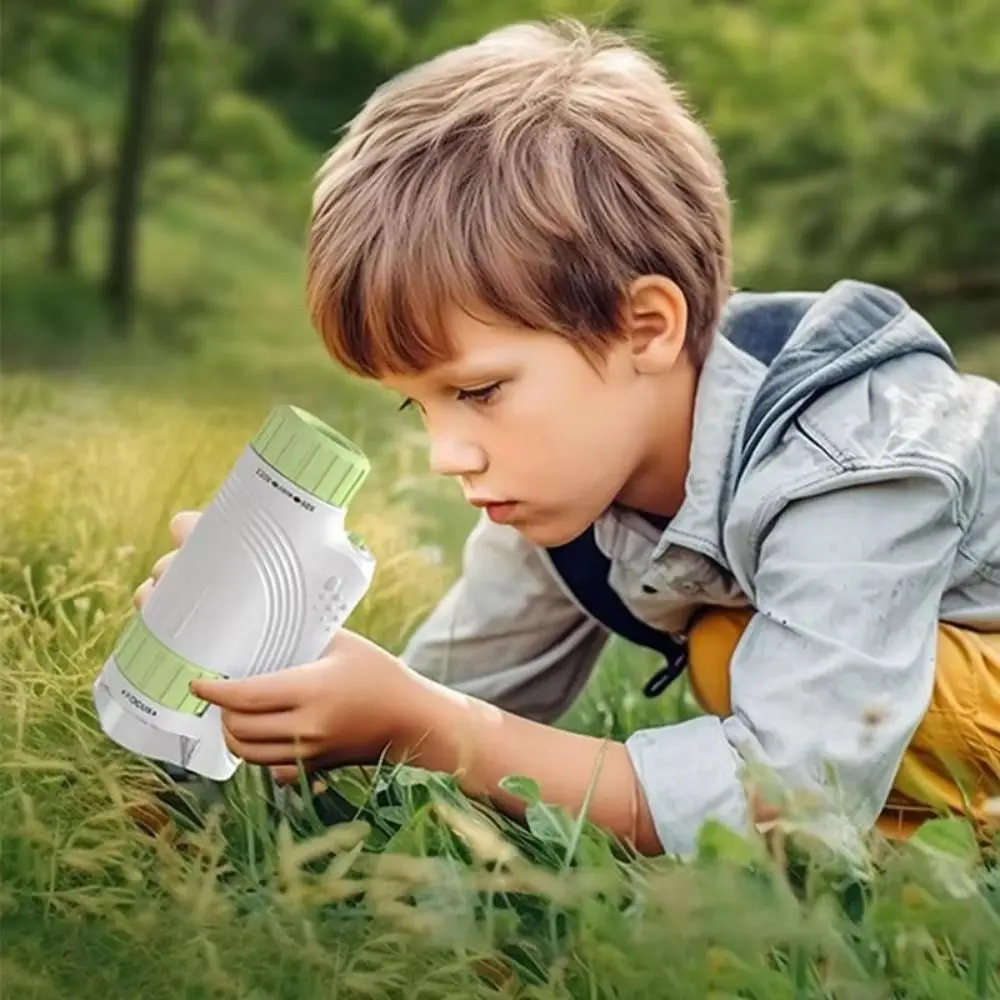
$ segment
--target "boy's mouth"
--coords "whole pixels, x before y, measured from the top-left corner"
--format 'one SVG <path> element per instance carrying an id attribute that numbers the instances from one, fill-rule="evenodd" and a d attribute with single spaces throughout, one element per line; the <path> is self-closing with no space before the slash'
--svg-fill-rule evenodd
<path id="1" fill-rule="evenodd" d="M 502 524 L 511 520 L 517 507 L 517 503 L 513 501 L 489 504 L 485 508 L 487 514 L 494 523 Z"/>
<path id="2" fill-rule="evenodd" d="M 510 521 L 518 505 L 516 501 L 496 501 L 481 499 L 469 498 L 469 501 L 473 506 L 484 510 L 489 518 L 495 523 L 502 524 Z"/>

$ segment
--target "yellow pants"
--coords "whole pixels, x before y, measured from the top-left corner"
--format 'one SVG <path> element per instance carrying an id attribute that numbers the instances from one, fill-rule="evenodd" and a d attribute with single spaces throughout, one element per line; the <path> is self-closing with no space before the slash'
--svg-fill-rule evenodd
<path id="1" fill-rule="evenodd" d="M 904 839 L 912 834 L 920 823 L 936 815 L 958 814 L 966 816 L 978 825 L 995 825 L 1000 817 L 990 815 L 984 804 L 1000 795 L 1000 634 L 983 634 L 940 623 L 939 627 L 935 686 L 931 703 L 906 751 L 888 801 L 876 825 L 888 837 Z M 692 690 L 701 708 L 711 715 L 724 716 L 730 713 L 729 662 L 753 612 L 712 609 L 698 617 L 689 635 L 689 673 Z"/>

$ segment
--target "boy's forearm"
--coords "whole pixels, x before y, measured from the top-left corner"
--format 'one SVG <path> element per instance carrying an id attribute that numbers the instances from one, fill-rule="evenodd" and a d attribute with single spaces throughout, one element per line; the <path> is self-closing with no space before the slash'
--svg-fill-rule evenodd
<path id="1" fill-rule="evenodd" d="M 587 804 L 587 819 L 643 854 L 654 855 L 662 852 L 649 809 L 626 749 L 621 743 L 568 732 L 510 714 L 479 700 L 421 679 L 421 693 L 411 704 L 406 727 L 390 750 L 390 756 L 430 770 L 454 774 L 467 795 L 488 796 L 502 811 L 521 819 L 526 803 L 498 787 L 502 778 L 519 773 L 536 781 L 544 801 L 564 807 L 575 817 Z M 593 790 L 588 804 L 585 797 L 593 781 Z"/>

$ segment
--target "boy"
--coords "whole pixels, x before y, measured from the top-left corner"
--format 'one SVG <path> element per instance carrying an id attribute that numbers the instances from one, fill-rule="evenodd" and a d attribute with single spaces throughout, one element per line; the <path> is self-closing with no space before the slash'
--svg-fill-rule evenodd
<path id="1" fill-rule="evenodd" d="M 730 288 L 730 215 L 723 170 L 712 143 L 652 61 L 619 40 L 572 25 L 519 25 L 410 70 L 375 93 L 320 172 L 306 268 L 311 315 L 336 361 L 396 392 L 423 415 L 435 472 L 455 477 L 484 516 L 467 543 L 463 576 L 416 634 L 401 660 L 347 631 L 320 661 L 261 678 L 198 684 L 196 694 L 222 706 L 228 744 L 237 755 L 294 779 L 298 759 L 309 769 L 387 757 L 458 774 L 463 786 L 517 816 L 522 804 L 498 786 L 509 773 L 532 776 L 545 799 L 578 813 L 593 779 L 588 817 L 643 853 L 689 853 L 709 818 L 741 830 L 774 817 L 746 780 L 761 768 L 790 791 L 811 794 L 859 825 L 902 835 L 934 811 L 951 808 L 982 819 L 1000 788 L 1000 386 L 958 373 L 948 346 L 892 292 L 847 280 L 817 294 L 733 294 Z M 687 664 L 705 716 L 635 733 L 622 745 L 550 727 L 578 693 L 612 631 L 663 652 L 668 662 L 652 686 L 660 689 Z M 179 540 L 192 524 L 187 515 L 174 521 Z M 949 768 L 957 762 L 970 785 L 961 787 Z"/>

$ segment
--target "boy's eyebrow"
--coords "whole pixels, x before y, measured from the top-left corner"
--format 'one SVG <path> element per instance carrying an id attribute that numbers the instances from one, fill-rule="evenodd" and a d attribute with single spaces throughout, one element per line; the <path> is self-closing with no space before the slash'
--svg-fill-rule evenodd
<path id="1" fill-rule="evenodd" d="M 443 366 L 434 373 L 433 380 L 438 385 L 466 384 L 486 381 L 511 370 L 511 363 L 509 359 L 494 358 L 488 360 L 466 363 L 458 361 Z"/>

